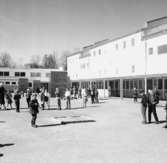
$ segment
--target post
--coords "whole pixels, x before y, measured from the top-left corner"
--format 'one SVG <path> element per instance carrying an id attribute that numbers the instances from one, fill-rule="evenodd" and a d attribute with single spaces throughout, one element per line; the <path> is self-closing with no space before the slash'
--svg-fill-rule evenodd
<path id="1" fill-rule="evenodd" d="M 123 99 L 123 80 L 124 79 L 120 78 L 120 98 Z"/>
<path id="2" fill-rule="evenodd" d="M 144 39 L 145 47 L 145 79 L 144 77 L 145 85 L 145 93 L 147 93 L 147 33 L 146 29 L 144 33 L 144 37 L 145 41 Z"/>

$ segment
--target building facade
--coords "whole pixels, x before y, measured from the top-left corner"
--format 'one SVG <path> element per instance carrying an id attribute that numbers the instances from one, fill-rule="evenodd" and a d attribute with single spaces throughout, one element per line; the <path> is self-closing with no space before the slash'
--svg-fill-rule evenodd
<path id="1" fill-rule="evenodd" d="M 31 89 L 36 90 L 39 88 L 44 87 L 48 90 L 52 97 L 53 96 L 54 96 L 55 89 L 56 87 L 60 88 L 62 93 L 64 92 L 66 87 L 67 87 L 68 81 L 67 76 L 67 72 L 56 69 L 18 69 L 4 68 L 0 68 L 0 82 L 3 83 L 4 87 L 8 90 L 20 89 L 18 90 L 23 91 L 24 91 L 28 88 L 33 88 Z"/>
<path id="2" fill-rule="evenodd" d="M 132 97 L 134 87 L 135 89 L 136 87 L 138 91 L 156 88 L 159 90 L 161 98 L 165 98 L 165 93 L 167 89 L 167 64 L 165 64 L 167 57 L 167 17 L 157 19 L 153 20 L 147 22 L 145 27 L 137 31 L 127 35 L 111 40 L 104 40 L 83 48 L 82 50 L 73 54 L 67 58 L 67 70 L 73 86 L 82 87 L 90 87 L 94 84 L 98 88 L 101 96 Z"/>

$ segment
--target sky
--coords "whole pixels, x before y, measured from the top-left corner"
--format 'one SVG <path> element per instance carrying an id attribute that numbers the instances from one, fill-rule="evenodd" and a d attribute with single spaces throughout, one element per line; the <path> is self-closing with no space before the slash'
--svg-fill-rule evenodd
<path id="1" fill-rule="evenodd" d="M 135 31 L 144 27 L 146 21 L 165 16 L 167 16 L 167 0 L 0 0 L 0 52 L 8 52 L 17 63 L 27 63 L 33 56 L 46 54 L 55 52 L 60 55 L 64 51 L 73 51 L 101 40 L 108 39 L 106 38 L 112 39 Z"/>

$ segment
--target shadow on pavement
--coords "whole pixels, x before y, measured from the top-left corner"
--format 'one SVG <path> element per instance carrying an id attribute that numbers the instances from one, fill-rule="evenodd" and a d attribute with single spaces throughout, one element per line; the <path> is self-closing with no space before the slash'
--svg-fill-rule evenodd
<path id="1" fill-rule="evenodd" d="M 3 155 L 4 154 L 0 153 L 0 157 L 3 157 Z"/>
<path id="2" fill-rule="evenodd" d="M 63 125 L 70 124 L 83 123 L 96 122 L 95 120 L 80 120 L 78 121 L 63 121 L 59 124 L 53 124 L 41 125 L 36 126 L 38 127 L 50 127 Z"/>
<path id="3" fill-rule="evenodd" d="M 15 143 L 11 143 L 7 144 L 0 144 L 0 147 L 13 146 L 14 144 Z"/>
<path id="4" fill-rule="evenodd" d="M 164 123 L 166 123 L 167 121 L 165 120 L 161 120 L 160 119 L 159 124 Z"/>

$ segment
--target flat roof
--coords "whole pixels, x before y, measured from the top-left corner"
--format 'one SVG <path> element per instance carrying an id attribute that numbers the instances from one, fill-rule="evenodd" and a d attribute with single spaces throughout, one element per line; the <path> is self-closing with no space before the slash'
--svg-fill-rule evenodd
<path id="1" fill-rule="evenodd" d="M 85 48 L 86 49 L 89 48 L 91 49 L 107 44 L 111 42 L 113 42 L 121 39 L 125 37 L 127 37 L 134 34 L 141 32 L 147 29 L 148 27 L 149 26 L 145 27 L 144 27 L 140 29 L 135 31 L 136 32 L 133 32 L 123 35 L 122 36 L 111 39 L 107 39 L 95 42 L 96 43 L 92 44 L 82 47 L 82 50 L 79 51 L 71 54 L 72 55 L 66 56 L 69 57 L 75 55 L 76 55 L 83 52 Z M 163 16 L 165 17 L 162 17 L 148 21 L 147 22 L 147 26 L 150 22 L 150 24 L 156 22 L 160 21 L 167 20 L 167 16 Z"/>

